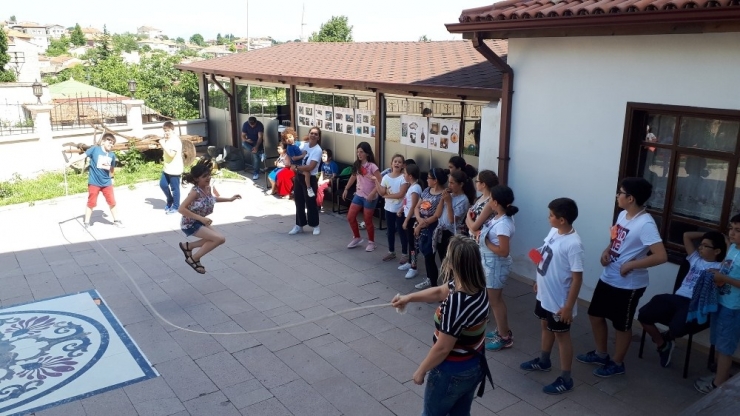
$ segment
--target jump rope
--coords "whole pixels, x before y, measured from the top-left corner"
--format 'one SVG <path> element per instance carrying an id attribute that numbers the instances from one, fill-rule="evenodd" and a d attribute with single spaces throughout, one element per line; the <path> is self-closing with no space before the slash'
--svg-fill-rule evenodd
<path id="1" fill-rule="evenodd" d="M 71 244 L 73 243 L 67 238 L 62 228 L 62 224 L 69 221 L 73 221 L 82 227 L 84 230 L 120 269 L 134 286 L 140 298 L 151 312 L 160 320 L 164 323 L 176 329 L 192 333 L 206 335 L 247 335 L 284 330 L 305 325 L 332 317 L 352 312 L 392 306 L 392 303 L 387 303 L 357 307 L 339 311 L 333 312 L 329 314 L 295 323 L 270 328 L 246 331 L 226 332 L 214 332 L 194 330 L 176 325 L 160 314 L 140 287 L 135 280 L 126 269 L 92 233 L 76 217 L 69 220 L 59 222 L 58 224 L 64 238 Z M 405 307 L 395 308 L 398 313 L 403 314 L 406 312 Z M 401 296 L 400 292 L 394 298 L 394 300 Z"/>

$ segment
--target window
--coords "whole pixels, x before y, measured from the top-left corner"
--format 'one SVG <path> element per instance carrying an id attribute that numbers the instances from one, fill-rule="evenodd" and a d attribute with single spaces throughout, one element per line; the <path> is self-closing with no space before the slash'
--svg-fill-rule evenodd
<path id="1" fill-rule="evenodd" d="M 687 231 L 725 231 L 731 217 L 740 212 L 740 172 L 737 167 L 740 156 L 740 112 L 735 111 L 703 109 L 628 103 L 621 176 L 642 176 L 653 185 L 653 194 L 646 204 L 648 212 L 653 215 L 668 249 L 674 254 L 683 253 L 682 235 Z"/>

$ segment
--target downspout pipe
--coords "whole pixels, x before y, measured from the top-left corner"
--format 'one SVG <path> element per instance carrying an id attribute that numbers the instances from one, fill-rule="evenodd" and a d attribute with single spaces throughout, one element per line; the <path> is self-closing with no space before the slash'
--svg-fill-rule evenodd
<path id="1" fill-rule="evenodd" d="M 472 38 L 473 46 L 479 53 L 496 67 L 502 74 L 501 113 L 499 143 L 498 170 L 498 175 L 499 179 L 502 184 L 507 184 L 509 167 L 510 155 L 511 117 L 514 75 L 513 69 L 487 45 L 485 44 L 483 36 L 480 32 L 475 32 Z"/>

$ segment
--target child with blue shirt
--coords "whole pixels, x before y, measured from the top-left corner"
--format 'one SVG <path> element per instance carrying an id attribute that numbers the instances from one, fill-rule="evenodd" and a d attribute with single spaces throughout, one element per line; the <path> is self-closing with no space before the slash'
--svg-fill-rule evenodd
<path id="1" fill-rule="evenodd" d="M 339 169 L 337 164 L 333 159 L 333 153 L 331 149 L 323 149 L 322 160 L 319 171 L 318 187 L 316 193 L 316 202 L 320 210 L 323 210 L 323 202 L 326 190 L 331 184 L 332 179 L 339 174 Z"/>
<path id="2" fill-rule="evenodd" d="M 740 215 L 736 215 L 730 219 L 729 238 L 731 245 L 723 262 L 720 269 L 709 269 L 714 275 L 714 281 L 718 288 L 718 308 L 717 312 L 710 314 L 710 343 L 715 346 L 718 356 L 716 374 L 713 379 L 703 378 L 696 381 L 694 385 L 697 390 L 702 393 L 708 393 L 723 384 L 729 377 L 729 373 L 732 363 L 732 357 L 740 342 L 740 262 L 740 248 Z"/>
<path id="3" fill-rule="evenodd" d="M 124 227 L 122 223 L 117 217 L 116 202 L 113 189 L 114 173 L 117 161 L 116 156 L 112 149 L 116 141 L 114 134 L 106 133 L 102 136 L 99 146 L 90 147 L 85 153 L 90 160 L 88 183 L 88 197 L 86 210 L 84 216 L 84 224 L 85 228 L 92 226 L 91 219 L 92 212 L 97 203 L 98 196 L 101 192 L 109 206 L 114 225 L 120 228 Z"/>

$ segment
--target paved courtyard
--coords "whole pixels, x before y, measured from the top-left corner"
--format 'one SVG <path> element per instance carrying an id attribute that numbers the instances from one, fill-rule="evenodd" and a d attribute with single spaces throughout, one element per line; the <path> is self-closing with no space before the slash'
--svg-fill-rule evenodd
<path id="1" fill-rule="evenodd" d="M 155 182 L 115 189 L 124 230 L 113 227 L 100 206 L 95 212 L 92 233 L 125 269 L 125 273 L 80 226 L 86 198 L 84 194 L 38 204 L 0 208 L 3 238 L 0 242 L 0 308 L 95 289 L 160 376 L 37 412 L 36 415 L 416 415 L 420 414 L 424 386 L 415 386 L 410 377 L 431 347 L 433 305 L 415 304 L 402 316 L 389 307 L 349 313 L 286 330 L 249 335 L 201 335 L 178 330 L 156 319 L 139 297 L 129 277 L 140 285 L 158 312 L 177 325 L 207 332 L 238 332 L 289 324 L 355 307 L 389 302 L 396 293 L 409 293 L 421 277 L 406 281 L 394 262 L 381 262 L 386 251 L 384 231 L 377 232 L 378 248 L 374 253 L 345 249 L 351 233 L 344 218 L 321 213 L 321 235 L 286 235 L 294 223 L 294 203 L 265 196 L 250 182 L 225 181 L 216 185 L 224 197 L 239 192 L 243 200 L 216 205 L 213 224 L 227 234 L 227 242 L 202 260 L 208 274 L 200 275 L 187 266 L 176 243 L 185 240 L 179 229 L 179 215 L 164 216 L 162 194 Z M 541 414 L 658 415 L 674 414 L 702 397 L 691 386 L 695 377 L 706 375 L 706 355 L 694 350 L 689 379 L 680 378 L 685 348 L 677 347 L 672 368 L 660 369 L 655 351 L 648 344 L 643 361 L 637 358 L 639 340 L 636 336 L 627 360 L 627 375 L 604 380 L 591 375 L 592 367 L 574 362 L 575 391 L 552 397 L 540 392 L 558 373 L 526 373 L 517 366 L 539 352 L 539 323 L 533 316 L 534 297 L 528 284 L 513 280 L 504 290 L 516 344 L 509 350 L 487 354 L 496 387 L 474 402 L 473 415 L 537 415 Z M 583 307 L 572 330 L 576 353 L 592 349 L 592 339 Z"/>

